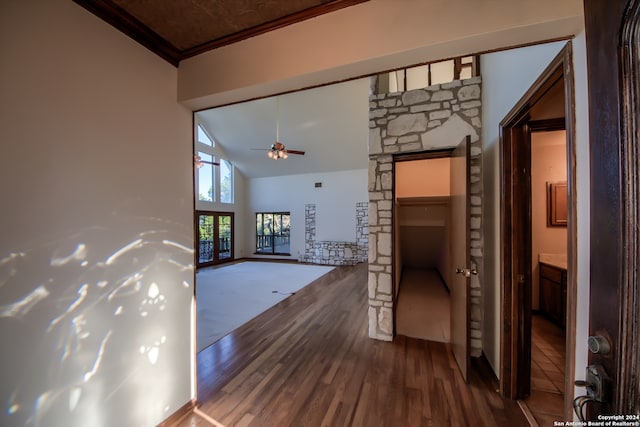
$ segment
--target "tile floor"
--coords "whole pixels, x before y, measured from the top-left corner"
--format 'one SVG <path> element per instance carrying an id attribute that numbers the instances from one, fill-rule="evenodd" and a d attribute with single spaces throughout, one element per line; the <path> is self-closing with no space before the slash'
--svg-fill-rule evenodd
<path id="1" fill-rule="evenodd" d="M 531 376 L 531 394 L 525 401 L 540 426 L 552 426 L 554 421 L 563 421 L 564 388 L 565 376 L 565 331 L 541 315 L 533 315 L 532 320 L 532 353 Z"/>

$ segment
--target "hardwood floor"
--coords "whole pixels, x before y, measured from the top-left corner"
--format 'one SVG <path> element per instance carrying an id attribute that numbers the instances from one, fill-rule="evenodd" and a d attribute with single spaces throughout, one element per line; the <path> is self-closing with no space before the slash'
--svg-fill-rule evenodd
<path id="1" fill-rule="evenodd" d="M 340 267 L 285 300 L 200 353 L 197 358 L 199 411 L 205 415 L 191 414 L 174 425 L 179 426 L 400 426 L 525 426 L 527 422 L 515 401 L 504 401 L 497 392 L 497 383 L 486 363 L 479 360 L 473 362 L 469 384 L 464 383 L 451 356 L 448 344 L 398 337 L 392 343 L 368 339 L 367 294 L 367 265 L 362 264 L 354 267 Z M 219 425 L 207 422 L 204 417 L 209 417 Z"/>

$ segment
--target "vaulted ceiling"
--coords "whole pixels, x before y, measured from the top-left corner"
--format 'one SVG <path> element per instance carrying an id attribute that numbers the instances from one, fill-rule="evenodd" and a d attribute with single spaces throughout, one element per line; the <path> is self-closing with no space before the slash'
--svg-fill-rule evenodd
<path id="1" fill-rule="evenodd" d="M 82 6 L 176 66 L 183 59 L 229 44 L 307 19 L 363 2 L 368 0 L 73 0 Z"/>
<path id="2" fill-rule="evenodd" d="M 359 169 L 367 168 L 368 104 L 369 83 L 367 79 L 317 88 L 279 96 L 281 140 L 287 148 L 306 151 L 305 156 L 291 155 L 289 159 L 275 162 L 269 159 L 265 150 L 276 140 L 276 97 L 266 98 L 198 112 L 196 118 L 213 136 L 225 159 L 232 161 L 239 171 L 250 178 Z M 176 66 L 182 59 L 326 13 L 363 2 L 368 0 L 74 0 L 74 1 Z"/>
<path id="3" fill-rule="evenodd" d="M 343 171 L 368 168 L 369 103 L 369 79 L 365 78 L 282 95 L 196 112 L 196 118 L 211 135 L 222 150 L 223 158 L 230 160 L 241 173 L 250 178 Z M 276 140 L 276 126 L 279 118 L 280 141 L 289 149 L 305 151 L 305 155 L 290 155 L 288 159 L 274 161 L 267 156 L 267 150 Z"/>

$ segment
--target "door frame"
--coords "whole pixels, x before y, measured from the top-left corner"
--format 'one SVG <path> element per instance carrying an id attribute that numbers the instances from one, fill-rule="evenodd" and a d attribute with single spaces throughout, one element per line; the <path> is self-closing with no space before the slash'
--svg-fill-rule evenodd
<path id="1" fill-rule="evenodd" d="M 393 336 L 396 336 L 397 292 L 396 284 L 400 283 L 401 277 L 396 277 L 399 273 L 396 263 L 398 247 L 396 238 L 397 234 L 396 226 L 400 226 L 397 220 L 396 175 L 396 164 L 400 162 L 444 158 L 453 158 L 456 154 L 458 146 L 418 152 L 394 154 L 392 158 L 392 171 L 394 178 L 392 184 L 392 192 L 394 224 L 392 228 L 392 296 L 394 301 L 393 308 Z M 470 261 L 470 248 L 469 240 L 470 218 L 470 176 L 469 171 L 471 158 L 470 154 L 471 138 L 467 134 L 461 142 L 465 144 L 466 172 L 466 221 L 465 225 L 467 238 L 465 250 L 466 265 L 463 267 L 471 270 L 475 270 L 477 275 L 477 266 L 474 267 Z M 460 372 L 466 383 L 470 366 L 471 353 L 470 308 L 470 299 L 469 286 L 470 280 L 467 276 L 465 283 L 467 292 L 466 297 L 465 317 L 466 337 L 464 366 L 459 366 Z M 451 353 L 457 364 L 461 363 L 454 352 L 453 343 L 453 334 L 451 335 L 449 344 Z M 451 292 L 454 285 L 453 277 L 451 283 L 447 284 Z M 456 269 L 451 256 L 451 269 Z M 451 201 L 448 206 L 451 210 Z M 451 239 L 450 235 L 446 238 Z"/>
<path id="2" fill-rule="evenodd" d="M 566 356 L 565 367 L 565 399 L 564 412 L 569 420 L 572 408 L 575 359 L 577 242 L 575 114 L 572 45 L 568 42 L 524 95 L 500 123 L 501 223 L 501 261 L 502 315 L 500 391 L 504 397 L 514 399 L 524 397 L 530 387 L 531 351 L 531 212 L 530 181 L 530 131 L 537 130 L 530 120 L 531 109 L 559 79 L 563 80 L 565 104 L 565 124 L 567 144 L 567 174 L 568 196 L 567 255 L 568 272 L 567 279 Z"/>
<path id="3" fill-rule="evenodd" d="M 233 261 L 235 260 L 234 253 L 235 245 L 234 238 L 235 234 L 234 223 L 234 212 L 202 210 L 195 210 L 194 217 L 195 250 L 196 268 L 206 267 Z M 199 221 L 199 217 L 202 215 L 211 216 L 214 218 L 213 223 L 213 240 L 212 245 L 213 257 L 212 261 L 204 262 L 200 262 L 200 252 Z M 219 259 L 219 225 L 218 218 L 221 216 L 231 216 L 231 235 L 230 239 L 231 249 L 231 253 L 229 258 Z"/>
<path id="4" fill-rule="evenodd" d="M 392 291 L 393 309 L 392 313 L 393 319 L 393 328 L 392 335 L 396 337 L 397 311 L 397 300 L 401 278 L 401 273 L 396 265 L 398 257 L 396 252 L 398 249 L 396 240 L 397 234 L 396 226 L 398 226 L 397 217 L 396 178 L 397 180 L 396 165 L 399 162 L 444 158 L 448 158 L 452 156 L 455 147 L 435 149 L 419 152 L 393 154 L 392 159 L 392 173 L 394 178 L 392 181 L 392 193 L 393 207 L 392 214 L 394 218 L 393 222 L 392 233 Z"/>
<path id="5" fill-rule="evenodd" d="M 600 364 L 611 379 L 611 399 L 603 405 L 590 405 L 589 416 L 597 414 L 640 414 L 640 344 L 637 338 L 640 333 L 640 279 L 639 274 L 640 256 L 638 223 L 640 219 L 640 156 L 638 145 L 640 126 L 638 119 L 640 112 L 640 66 L 638 45 L 640 41 L 640 0 L 584 0 L 589 100 L 590 178 L 590 254 L 592 262 L 590 267 L 589 334 L 605 336 L 611 340 L 611 354 L 589 353 L 589 364 Z"/>

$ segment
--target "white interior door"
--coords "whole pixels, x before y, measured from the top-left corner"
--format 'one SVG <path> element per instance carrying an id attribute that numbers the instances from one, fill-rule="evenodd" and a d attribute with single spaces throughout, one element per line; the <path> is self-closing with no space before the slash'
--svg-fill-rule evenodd
<path id="1" fill-rule="evenodd" d="M 454 271 L 451 289 L 451 343 L 454 356 L 463 377 L 467 382 L 470 361 L 469 342 L 469 328 L 468 324 L 469 310 L 468 292 L 471 274 L 475 274 L 475 270 L 471 270 L 470 259 L 469 230 L 469 175 L 470 163 L 469 159 L 470 141 L 467 136 L 454 151 L 451 159 L 450 176 L 450 210 L 451 258 Z"/>

